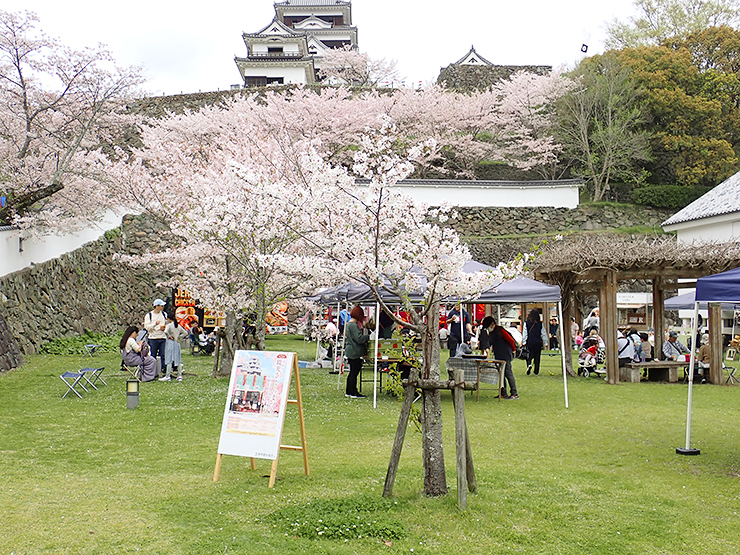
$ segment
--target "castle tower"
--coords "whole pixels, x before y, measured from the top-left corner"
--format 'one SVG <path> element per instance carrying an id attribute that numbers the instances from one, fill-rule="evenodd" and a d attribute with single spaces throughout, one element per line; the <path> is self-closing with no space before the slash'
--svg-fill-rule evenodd
<path id="1" fill-rule="evenodd" d="M 351 0 L 286 0 L 274 3 L 275 17 L 271 23 L 256 33 L 243 33 L 243 39 L 247 48 L 247 56 L 234 58 L 245 87 L 275 84 L 311 84 L 317 80 L 317 73 L 321 66 L 321 58 L 329 49 L 347 46 L 357 49 L 357 28 L 352 26 Z"/>

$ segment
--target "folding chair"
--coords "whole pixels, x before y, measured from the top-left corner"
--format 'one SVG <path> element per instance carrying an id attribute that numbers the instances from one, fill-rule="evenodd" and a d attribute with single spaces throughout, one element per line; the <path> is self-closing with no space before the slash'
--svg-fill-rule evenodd
<path id="1" fill-rule="evenodd" d="M 122 361 L 120 370 L 124 372 L 128 372 L 132 377 L 141 382 L 141 374 L 142 370 L 141 366 L 130 366 L 126 364 Z"/>
<path id="2" fill-rule="evenodd" d="M 735 375 L 736 369 L 737 368 L 727 366 L 723 366 L 724 369 L 728 371 L 728 376 L 725 382 L 725 385 L 728 385 L 736 383 L 740 383 L 740 379 Z"/>
<path id="3" fill-rule="evenodd" d="M 81 382 L 84 376 L 84 374 L 80 372 L 68 372 L 63 373 L 59 378 L 67 385 L 68 389 L 62 396 L 64 399 L 70 392 L 74 392 L 82 400 L 82 395 L 77 391 L 76 387 L 79 385 L 83 390 L 88 391 L 85 387 Z"/>
<path id="4" fill-rule="evenodd" d="M 82 369 L 78 371 L 83 374 L 83 379 L 91 386 L 97 390 L 95 383 L 99 381 L 106 385 L 107 384 L 102 377 L 102 373 L 105 367 L 95 368 L 88 368 L 90 367 Z"/>
<path id="5" fill-rule="evenodd" d="M 91 358 L 95 355 L 98 348 L 102 347 L 102 345 L 96 344 L 86 344 L 85 347 L 87 353 Z"/>

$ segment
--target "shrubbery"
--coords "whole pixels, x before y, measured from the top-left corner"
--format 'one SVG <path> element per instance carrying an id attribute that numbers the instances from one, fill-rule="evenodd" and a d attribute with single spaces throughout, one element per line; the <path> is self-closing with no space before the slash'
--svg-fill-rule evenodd
<path id="1" fill-rule="evenodd" d="M 70 337 L 61 337 L 43 345 L 40 349 L 41 353 L 56 355 L 63 355 L 86 354 L 85 345 L 90 344 L 101 345 L 100 350 L 106 352 L 119 352 L 120 335 L 108 335 L 100 333 L 87 332 L 83 335 L 79 335 Z"/>
<path id="2" fill-rule="evenodd" d="M 683 208 L 707 192 L 707 188 L 700 186 L 696 186 L 690 187 L 678 185 L 651 185 L 632 190 L 632 200 L 636 204 L 668 209 L 677 211 Z"/>

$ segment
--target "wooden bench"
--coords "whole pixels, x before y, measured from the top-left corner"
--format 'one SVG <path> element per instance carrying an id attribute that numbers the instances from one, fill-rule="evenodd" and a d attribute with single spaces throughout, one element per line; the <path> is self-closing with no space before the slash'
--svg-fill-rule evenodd
<path id="1" fill-rule="evenodd" d="M 678 369 L 688 367 L 689 363 L 685 361 L 665 361 L 656 360 L 648 362 L 628 363 L 620 368 L 620 381 L 640 382 L 640 372 L 643 368 L 648 372 L 648 381 L 667 381 L 671 383 L 678 383 Z"/>

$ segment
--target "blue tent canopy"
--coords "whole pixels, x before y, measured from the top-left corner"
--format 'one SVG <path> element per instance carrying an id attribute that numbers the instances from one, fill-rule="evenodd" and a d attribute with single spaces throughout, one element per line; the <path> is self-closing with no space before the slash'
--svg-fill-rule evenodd
<path id="1" fill-rule="evenodd" d="M 693 290 L 677 296 L 664 300 L 664 310 L 693 310 L 695 301 L 696 291 Z M 735 307 L 733 303 L 722 302 L 722 310 L 733 310 Z M 699 309 L 706 310 L 708 307 L 708 301 L 699 301 Z"/>
<path id="2" fill-rule="evenodd" d="M 740 303 L 740 268 L 736 268 L 725 272 L 704 277 L 697 280 L 696 295 L 696 300 L 700 302 L 719 302 Z"/>
<path id="3" fill-rule="evenodd" d="M 559 286 L 555 285 L 549 285 L 535 280 L 520 276 L 510 281 L 503 283 L 491 290 L 485 292 L 471 302 L 483 304 L 496 303 L 511 303 L 526 302 L 530 303 L 543 302 L 557 302 L 561 300 L 561 291 Z"/>

